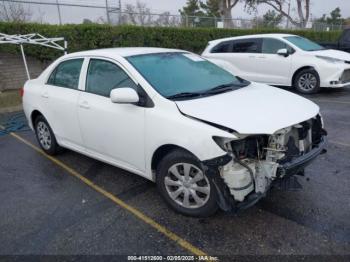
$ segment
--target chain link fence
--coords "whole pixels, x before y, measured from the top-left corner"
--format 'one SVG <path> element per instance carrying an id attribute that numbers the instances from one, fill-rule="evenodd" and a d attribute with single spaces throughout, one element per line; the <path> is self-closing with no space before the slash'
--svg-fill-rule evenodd
<path id="1" fill-rule="evenodd" d="M 282 29 L 302 29 L 284 18 L 281 22 L 270 21 L 266 21 L 261 17 L 250 19 L 237 18 L 233 19 L 222 19 L 218 17 L 192 16 L 186 16 L 170 14 L 170 12 L 157 13 L 151 13 L 149 9 L 144 7 L 135 12 L 136 8 L 131 8 L 131 5 L 126 5 L 123 9 L 121 6 L 121 0 L 51 0 L 0 0 L 0 8 L 3 4 L 4 10 L 11 10 L 8 6 L 13 5 L 12 9 L 19 13 L 24 12 L 31 12 L 30 21 L 44 23 L 58 24 L 101 23 L 116 25 L 160 26 L 161 27 L 181 27 L 226 28 L 249 29 L 271 28 Z M 344 26 L 341 24 L 329 24 L 309 21 L 304 29 L 319 31 L 327 31 L 342 30 Z"/>

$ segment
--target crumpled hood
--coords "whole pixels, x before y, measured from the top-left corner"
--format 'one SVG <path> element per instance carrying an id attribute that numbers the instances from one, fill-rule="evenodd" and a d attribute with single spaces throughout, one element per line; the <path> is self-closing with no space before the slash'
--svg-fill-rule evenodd
<path id="1" fill-rule="evenodd" d="M 325 49 L 327 50 L 322 50 L 309 52 L 315 55 L 322 56 L 339 59 L 346 61 L 350 61 L 350 53 L 349 53 L 342 51 L 330 49 Z"/>
<path id="2" fill-rule="evenodd" d="M 248 86 L 238 90 L 211 96 L 202 98 L 183 101 L 176 101 L 177 106 L 181 112 L 187 115 L 232 129 L 242 134 L 272 134 L 281 129 L 301 122 L 309 119 L 318 114 L 319 108 L 316 104 L 298 95 L 273 87 L 264 84 L 252 83 Z"/>

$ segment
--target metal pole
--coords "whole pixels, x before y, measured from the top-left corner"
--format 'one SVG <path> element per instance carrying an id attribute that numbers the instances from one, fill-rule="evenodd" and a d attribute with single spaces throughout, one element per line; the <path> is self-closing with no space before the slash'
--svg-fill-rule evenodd
<path id="1" fill-rule="evenodd" d="M 109 25 L 110 23 L 110 17 L 109 13 L 108 0 L 105 0 L 106 11 L 107 21 Z"/>
<path id="2" fill-rule="evenodd" d="M 62 25 L 62 19 L 60 10 L 60 6 L 58 0 L 56 0 L 57 7 L 59 20 L 59 24 Z"/>
<path id="3" fill-rule="evenodd" d="M 67 53 L 67 49 L 68 43 L 65 39 L 64 42 L 64 55 L 68 54 Z"/>
<path id="4" fill-rule="evenodd" d="M 26 59 L 23 46 L 24 45 L 20 44 L 21 51 L 24 64 L 28 80 L 30 80 L 30 74 L 28 68 Z"/>
<path id="5" fill-rule="evenodd" d="M 119 12 L 118 23 L 120 26 L 121 23 L 121 21 L 122 19 L 121 20 L 122 12 L 121 0 L 119 0 Z"/>

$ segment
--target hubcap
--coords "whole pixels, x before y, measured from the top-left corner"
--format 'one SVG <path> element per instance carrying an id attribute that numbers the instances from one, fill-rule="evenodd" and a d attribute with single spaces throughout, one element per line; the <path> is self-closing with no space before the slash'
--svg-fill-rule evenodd
<path id="1" fill-rule="evenodd" d="M 206 204 L 209 198 L 210 194 L 210 184 L 207 178 L 199 168 L 194 165 L 186 163 L 179 163 L 170 167 L 164 181 L 167 192 L 171 199 L 181 206 L 188 208 L 197 208 L 201 207 Z"/>
<path id="2" fill-rule="evenodd" d="M 317 80 L 315 76 L 316 75 L 314 75 L 310 73 L 305 73 L 300 77 L 298 81 L 298 85 L 300 89 L 305 91 L 309 91 L 315 88 L 317 84 Z"/>
<path id="3" fill-rule="evenodd" d="M 44 122 L 39 122 L 37 125 L 37 133 L 39 141 L 41 145 L 44 149 L 49 150 L 51 146 L 51 135 L 48 127 L 46 123 Z"/>

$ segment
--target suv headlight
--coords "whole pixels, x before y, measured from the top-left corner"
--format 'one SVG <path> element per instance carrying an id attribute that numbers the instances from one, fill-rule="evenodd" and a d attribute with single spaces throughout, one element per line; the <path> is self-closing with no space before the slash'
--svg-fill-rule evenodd
<path id="1" fill-rule="evenodd" d="M 345 63 L 345 61 L 340 59 L 323 56 L 320 56 L 316 55 L 316 57 L 327 62 L 335 64 L 344 63 Z"/>

